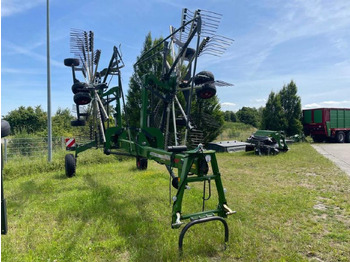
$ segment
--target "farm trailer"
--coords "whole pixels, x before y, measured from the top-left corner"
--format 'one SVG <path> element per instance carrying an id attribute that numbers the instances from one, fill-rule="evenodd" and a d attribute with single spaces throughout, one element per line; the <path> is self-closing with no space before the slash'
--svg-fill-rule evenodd
<path id="1" fill-rule="evenodd" d="M 315 109 L 311 109 L 303 110 L 303 120 L 304 132 L 306 136 L 311 135 L 314 142 L 335 141 L 339 143 L 343 143 L 345 142 L 350 143 L 350 108 L 319 108 Z"/>

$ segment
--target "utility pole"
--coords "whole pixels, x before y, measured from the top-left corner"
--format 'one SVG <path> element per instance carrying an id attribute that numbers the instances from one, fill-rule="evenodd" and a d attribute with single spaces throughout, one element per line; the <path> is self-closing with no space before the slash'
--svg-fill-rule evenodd
<path id="1" fill-rule="evenodd" d="M 48 125 L 48 162 L 52 162 L 52 132 L 51 113 L 51 92 L 50 65 L 50 42 L 49 21 L 49 0 L 47 0 L 47 105 Z"/>

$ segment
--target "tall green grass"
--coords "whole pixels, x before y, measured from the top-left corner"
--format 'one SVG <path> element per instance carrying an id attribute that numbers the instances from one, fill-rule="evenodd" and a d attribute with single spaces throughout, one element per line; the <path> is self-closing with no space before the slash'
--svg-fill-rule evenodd
<path id="1" fill-rule="evenodd" d="M 225 122 L 224 125 L 222 133 L 214 140 L 217 141 L 226 141 L 231 140 L 242 141 L 246 141 L 249 136 L 257 130 L 255 127 L 239 122 Z"/>
<path id="2" fill-rule="evenodd" d="M 91 150 L 79 155 L 76 178 L 66 178 L 64 174 L 63 153 L 54 156 L 53 163 L 23 161 L 5 166 L 4 173 L 4 190 L 8 205 L 9 234 L 2 237 L 2 261 L 211 261 L 349 261 L 350 253 L 350 179 L 328 160 L 321 156 L 308 144 L 294 144 L 286 154 L 259 157 L 251 153 L 217 154 L 221 174 L 229 206 L 238 212 L 227 219 L 230 230 L 228 250 L 223 251 L 224 233 L 221 223 L 215 222 L 197 225 L 189 230 L 184 241 L 184 255 L 179 257 L 177 244 L 180 231 L 171 229 L 170 224 L 171 212 L 168 189 L 169 178 L 164 167 L 150 161 L 147 171 L 137 171 L 134 158 L 121 160 L 112 156 L 106 156 L 97 150 Z M 197 211 L 201 208 L 202 184 L 191 184 L 191 189 L 186 191 L 183 212 Z M 215 207 L 217 202 L 214 190 L 206 207 Z"/>

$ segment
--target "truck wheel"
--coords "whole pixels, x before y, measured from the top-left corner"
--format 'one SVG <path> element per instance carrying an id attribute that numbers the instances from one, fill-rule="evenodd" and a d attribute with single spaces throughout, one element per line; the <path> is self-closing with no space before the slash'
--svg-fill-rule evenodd
<path id="1" fill-rule="evenodd" d="M 76 160 L 73 155 L 74 154 L 67 154 L 65 157 L 65 172 L 67 177 L 71 177 L 75 176 L 76 166 Z"/>
<path id="2" fill-rule="evenodd" d="M 348 131 L 345 135 L 345 141 L 346 143 L 350 143 L 350 131 Z"/>
<path id="3" fill-rule="evenodd" d="M 148 163 L 147 158 L 137 157 L 136 159 L 136 163 L 137 169 L 142 170 L 146 170 L 147 168 Z"/>
<path id="4" fill-rule="evenodd" d="M 324 137 L 322 136 L 316 135 L 312 137 L 313 141 L 316 143 L 320 143 L 324 141 Z"/>
<path id="5" fill-rule="evenodd" d="M 340 131 L 338 133 L 337 131 L 336 137 L 336 141 L 339 143 L 344 143 L 345 139 L 345 135 L 344 132 Z"/>

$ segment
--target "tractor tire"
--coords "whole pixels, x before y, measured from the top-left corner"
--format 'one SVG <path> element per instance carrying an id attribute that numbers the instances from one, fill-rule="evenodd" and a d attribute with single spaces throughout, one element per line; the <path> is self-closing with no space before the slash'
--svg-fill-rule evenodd
<path id="1" fill-rule="evenodd" d="M 80 120 L 79 119 L 71 121 L 71 126 L 74 127 L 81 126 L 85 126 L 85 121 L 84 120 Z"/>
<path id="2" fill-rule="evenodd" d="M 90 103 L 91 101 L 91 97 L 89 93 L 81 92 L 79 92 L 75 94 L 73 100 L 74 98 L 74 102 L 78 105 L 86 105 Z"/>
<path id="3" fill-rule="evenodd" d="M 212 97 L 216 94 L 216 88 L 214 84 L 212 83 L 207 83 L 201 88 L 196 90 L 196 93 L 199 98 L 204 99 L 208 99 Z"/>
<path id="4" fill-rule="evenodd" d="M 340 131 L 336 133 L 336 141 L 339 143 L 344 143 L 345 139 L 345 135 L 344 132 Z"/>
<path id="5" fill-rule="evenodd" d="M 350 131 L 348 131 L 345 135 L 345 141 L 346 143 L 350 143 Z"/>
<path id="6" fill-rule="evenodd" d="M 67 154 L 65 157 L 65 173 L 67 177 L 71 177 L 75 176 L 76 168 L 76 159 L 75 159 L 73 154 Z"/>
<path id="7" fill-rule="evenodd" d="M 79 59 L 73 58 L 68 58 L 64 59 L 64 65 L 69 67 L 74 66 L 79 66 L 80 62 L 79 63 Z"/>
<path id="8" fill-rule="evenodd" d="M 10 135 L 11 132 L 10 125 L 6 120 L 1 120 L 1 138 L 5 137 L 9 135 Z"/>
<path id="9" fill-rule="evenodd" d="M 89 90 L 87 88 L 87 84 L 83 82 L 77 82 L 73 84 L 72 87 L 72 91 L 75 95 L 76 94 L 80 92 L 89 92 Z"/>
<path id="10" fill-rule="evenodd" d="M 206 71 L 202 71 L 198 73 L 195 77 L 194 81 L 195 85 L 199 85 L 209 82 L 213 82 L 214 80 L 214 76 L 212 72 Z"/>
<path id="11" fill-rule="evenodd" d="M 138 170 L 146 170 L 148 165 L 148 160 L 147 158 L 137 157 L 136 160 L 136 166 Z"/>

